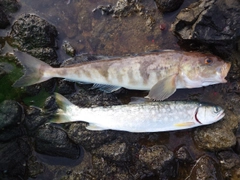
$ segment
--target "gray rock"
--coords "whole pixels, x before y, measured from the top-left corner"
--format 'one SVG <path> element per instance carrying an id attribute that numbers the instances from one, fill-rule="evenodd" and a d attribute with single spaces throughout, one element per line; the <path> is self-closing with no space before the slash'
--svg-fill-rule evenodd
<path id="1" fill-rule="evenodd" d="M 26 169 L 26 163 L 27 159 L 31 156 L 31 149 L 27 141 L 26 141 L 22 139 L 18 139 L 7 143 L 0 143 L 0 179 L 2 179 L 7 176 L 8 178 L 6 179 L 11 179 L 9 178 L 16 179 L 23 179 L 26 174 L 25 175 Z"/>
<path id="2" fill-rule="evenodd" d="M 62 45 L 63 50 L 67 53 L 65 54 L 67 54 L 73 57 L 74 55 L 75 57 L 75 50 L 70 44 L 68 41 L 64 41 Z"/>
<path id="3" fill-rule="evenodd" d="M 10 21 L 8 20 L 7 16 L 1 8 L 0 9 L 0 29 L 4 29 L 8 26 L 10 25 Z"/>
<path id="4" fill-rule="evenodd" d="M 178 150 L 177 150 L 175 155 L 176 157 L 179 161 L 180 162 L 184 163 L 188 163 L 193 161 L 193 159 L 188 151 L 187 147 L 185 146 L 180 147 Z"/>
<path id="5" fill-rule="evenodd" d="M 179 37 L 180 37 L 183 42 L 190 44 L 191 41 L 210 45 L 213 44 L 223 47 L 222 50 L 229 51 L 225 49 L 228 47 L 232 49 L 240 35 L 240 13 L 239 9 L 240 3 L 239 1 L 215 0 L 201 0 L 192 4 L 187 8 L 183 9 L 177 16 L 175 21 L 172 27 L 173 32 Z"/>
<path id="6" fill-rule="evenodd" d="M 28 160 L 27 162 L 28 164 L 27 168 L 27 172 L 29 176 L 29 177 L 34 178 L 36 178 L 38 174 L 40 174 L 44 172 L 44 165 L 40 162 L 38 162 L 37 158 L 35 156 L 31 156 Z"/>
<path id="7" fill-rule="evenodd" d="M 55 50 L 57 46 L 56 39 L 57 35 L 57 31 L 55 27 L 44 20 L 35 15 L 30 14 L 26 14 L 21 17 L 17 20 L 15 22 L 12 27 L 12 29 L 9 36 L 11 39 L 9 42 L 10 45 L 18 47 L 21 50 L 29 52 L 33 55 L 36 55 L 40 54 L 43 58 L 48 55 L 51 60 L 56 59 L 57 56 Z"/>
<path id="8" fill-rule="evenodd" d="M 139 152 L 139 160 L 146 165 L 149 169 L 153 171 L 157 171 L 160 177 L 163 179 L 176 176 L 176 161 L 175 161 L 173 153 L 164 146 L 160 145 L 155 145 L 151 147 L 142 147 Z"/>
<path id="9" fill-rule="evenodd" d="M 27 134 L 25 128 L 21 126 L 15 126 L 17 127 L 13 127 L 7 128 L 2 131 L 0 131 L 0 142 L 8 142 L 18 137 L 20 137 Z"/>
<path id="10" fill-rule="evenodd" d="M 214 127 L 208 126 L 209 127 L 198 128 L 194 133 L 194 139 L 198 147 L 199 147 L 206 150 L 210 150 L 212 151 L 226 149 L 231 147 L 235 145 L 236 143 L 236 138 L 233 132 L 227 128 L 222 127 L 218 126 L 213 128 Z"/>
<path id="11" fill-rule="evenodd" d="M 20 7 L 19 1 L 17 0 L 1 0 L 0 2 L 0 6 L 5 12 L 10 13 L 8 12 L 12 13 L 16 12 Z"/>
<path id="12" fill-rule="evenodd" d="M 22 109 L 20 105 L 15 101 L 10 100 L 6 100 L 1 103 L 0 104 L 0 120 L 1 118 L 0 125 L 0 129 L 15 125 L 21 121 L 22 113 Z"/>
<path id="13" fill-rule="evenodd" d="M 220 170 L 217 165 L 217 162 L 213 160 L 213 159 L 208 156 L 202 156 L 197 160 L 195 165 L 193 167 L 188 178 L 185 179 L 188 180 L 197 180 L 195 179 L 207 180 L 211 179 L 212 180 L 223 180 L 223 178 Z"/>
<path id="14" fill-rule="evenodd" d="M 42 109 L 34 108 L 36 107 L 31 107 L 27 109 L 26 108 L 26 113 L 25 118 L 23 122 L 24 127 L 25 127 L 28 132 L 28 133 L 30 136 L 36 133 L 36 130 L 42 125 L 47 122 L 48 122 L 49 118 L 50 120 L 51 118 L 45 115 L 41 110 Z"/>
<path id="15" fill-rule="evenodd" d="M 110 142 L 112 143 L 102 145 L 101 147 L 97 149 L 92 152 L 93 154 L 99 157 L 105 158 L 112 161 L 129 161 L 129 153 L 127 144 L 124 142 L 118 142 L 112 141 L 114 142 Z"/>
<path id="16" fill-rule="evenodd" d="M 218 152 L 218 154 L 217 154 L 220 161 L 221 165 L 224 169 L 230 170 L 231 169 L 235 167 L 233 166 L 237 166 L 240 165 L 240 157 L 232 151 L 220 151 L 222 152 Z"/>
<path id="17" fill-rule="evenodd" d="M 38 130 L 35 137 L 35 148 L 36 152 L 37 152 L 48 155 L 53 156 L 67 157 L 68 158 L 75 159 L 79 158 L 80 154 L 80 147 L 69 139 L 67 133 L 60 128 L 55 126 L 50 125 L 46 125 L 38 129 Z"/>
<path id="18" fill-rule="evenodd" d="M 184 0 L 153 0 L 156 2 L 158 9 L 162 12 L 171 12 L 177 10 L 182 4 Z"/>
<path id="19" fill-rule="evenodd" d="M 144 6 L 139 2 L 141 1 L 135 0 L 118 0 L 115 6 L 113 13 L 113 17 L 124 17 L 128 16 L 132 14 L 140 13 L 141 14 L 144 9 Z"/>
<path id="20" fill-rule="evenodd" d="M 75 143 L 80 144 L 87 150 L 91 152 L 94 149 L 99 147 L 104 144 L 113 140 L 116 138 L 116 133 L 115 133 L 111 131 L 92 131 L 86 130 L 86 123 L 71 123 L 71 124 L 68 130 L 68 134 L 69 136 Z"/>

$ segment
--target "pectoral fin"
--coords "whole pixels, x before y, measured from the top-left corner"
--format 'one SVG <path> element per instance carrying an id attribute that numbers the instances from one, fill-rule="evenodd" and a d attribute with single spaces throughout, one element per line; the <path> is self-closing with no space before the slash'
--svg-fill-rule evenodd
<path id="1" fill-rule="evenodd" d="M 147 98 L 153 99 L 155 100 L 159 100 L 161 101 L 171 96 L 176 90 L 176 84 L 177 74 L 174 74 L 174 75 L 167 77 L 161 80 L 154 85 L 151 89 L 149 93 L 146 97 Z"/>
<path id="2" fill-rule="evenodd" d="M 94 131 L 96 131 L 107 130 L 103 128 L 98 126 L 95 124 L 89 124 L 86 128 L 86 129 Z"/>
<path id="3" fill-rule="evenodd" d="M 184 122 L 180 123 L 174 124 L 174 126 L 181 127 L 190 127 L 194 125 L 196 123 L 192 122 Z"/>

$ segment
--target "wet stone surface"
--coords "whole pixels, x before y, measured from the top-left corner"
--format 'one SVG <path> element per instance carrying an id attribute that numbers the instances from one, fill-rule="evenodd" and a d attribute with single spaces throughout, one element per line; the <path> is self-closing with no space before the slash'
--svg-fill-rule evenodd
<path id="1" fill-rule="evenodd" d="M 206 179 L 223 180 L 224 179 L 222 175 L 220 170 L 217 165 L 217 162 L 212 159 L 212 158 L 208 156 L 204 156 L 200 158 L 199 158 L 193 168 L 191 172 L 190 171 L 190 176 L 186 179 L 189 180 L 202 179 Z"/>
<path id="2" fill-rule="evenodd" d="M 55 27 L 44 20 L 35 15 L 30 14 L 26 14 L 21 17 L 13 24 L 12 29 L 10 33 L 10 38 L 12 39 L 8 42 L 13 46 L 17 46 L 20 50 L 29 52 L 31 54 L 39 58 L 55 60 L 57 56 L 55 51 L 56 47 L 56 41 L 57 31 Z M 52 61 L 48 62 L 49 63 Z"/>
<path id="3" fill-rule="evenodd" d="M 79 158 L 80 154 L 80 147 L 69 139 L 67 133 L 63 130 L 62 129 L 55 126 L 47 125 L 38 129 L 35 136 L 35 150 L 40 153 L 53 156 L 58 156 L 65 157 L 73 159 L 75 159 Z"/>
<path id="4" fill-rule="evenodd" d="M 171 12 L 177 10 L 182 4 L 184 0 L 155 0 L 156 3 L 158 7 L 161 12 Z"/>
<path id="5" fill-rule="evenodd" d="M 163 178 L 176 177 L 176 173 L 175 168 L 177 166 L 172 152 L 168 150 L 165 146 L 160 146 L 156 145 L 148 148 L 144 147 L 140 149 L 139 154 L 139 160 L 144 164 L 150 169 L 158 172 L 160 177 Z"/>
<path id="6" fill-rule="evenodd" d="M 210 48 L 217 53 L 222 54 L 226 53 L 233 48 L 240 35 L 239 31 L 240 27 L 240 13 L 239 9 L 240 3 L 239 1 L 215 0 L 209 0 L 207 1 L 203 0 L 192 4 L 187 8 L 183 9 L 177 16 L 172 28 L 174 33 L 179 36 L 183 43 L 194 43 L 194 41 L 198 43 L 207 45 Z M 213 44 L 216 46 L 211 48 Z M 220 22 L 219 19 L 223 19 Z"/>
<path id="7" fill-rule="evenodd" d="M 18 123 L 21 121 L 22 113 L 22 107 L 15 101 L 10 100 L 6 100 L 1 103 L 0 104 L 0 120 L 1 118 L 0 125 L 0 130 L 7 127 L 16 125 Z"/>
<path id="8" fill-rule="evenodd" d="M 107 94 L 95 89 L 90 89 L 91 85 L 79 84 L 62 80 L 51 80 L 44 83 L 26 88 L 28 96 L 38 96 L 44 88 L 48 94 L 45 104 L 43 109 L 27 106 L 20 97 L 19 101 L 23 106 L 24 113 L 16 101 L 7 100 L 0 103 L 0 119 L 4 119 L 0 124 L 0 167 L 0 179 L 28 179 L 29 177 L 37 179 L 166 179 L 190 180 L 201 179 L 239 179 L 240 175 L 240 140 L 239 119 L 240 109 L 239 104 L 240 98 L 239 94 L 240 90 L 238 80 L 240 76 L 239 69 L 239 56 L 228 58 L 228 50 L 239 50 L 234 45 L 239 36 L 239 7 L 239 1 L 210 0 L 206 1 L 200 1 L 188 6 L 181 1 L 134 1 L 120 0 L 116 2 L 106 1 L 104 5 L 100 5 L 95 11 L 91 12 L 96 6 L 95 1 L 88 1 L 50 2 L 44 0 L 36 4 L 46 4 L 51 8 L 51 15 L 55 14 L 57 21 L 47 21 L 37 15 L 29 14 L 18 16 L 12 26 L 8 40 L 10 44 L 37 57 L 54 66 L 58 66 L 56 50 L 60 51 L 59 58 L 63 59 L 60 54 L 69 52 L 74 57 L 63 62 L 62 67 L 77 63 L 112 58 L 101 54 L 125 56 L 130 52 L 136 53 L 160 49 L 178 48 L 177 44 L 169 30 L 171 19 L 164 19 L 159 13 L 155 6 L 156 2 L 160 10 L 164 12 L 176 10 L 181 5 L 189 8 L 181 10 L 173 25 L 174 33 L 194 49 L 199 50 L 208 50 L 224 56 L 227 60 L 232 61 L 232 68 L 227 78 L 228 84 L 218 85 L 176 93 L 172 100 L 193 100 L 209 102 L 214 102 L 225 109 L 226 115 L 224 119 L 215 124 L 186 131 L 158 133 L 131 133 L 107 130 L 103 131 L 90 131 L 86 129 L 87 123 L 78 122 L 59 125 L 53 124 L 45 124 L 53 118 L 57 108 L 53 95 L 55 91 L 61 93 L 73 103 L 81 107 L 90 107 L 126 104 L 132 96 L 144 96 L 144 92 L 132 91 L 123 89 L 111 94 Z M 64 37 L 68 40 L 63 49 L 57 46 L 57 28 L 49 22 L 55 22 L 56 27 L 61 20 L 65 20 L 64 27 L 58 31 L 66 33 Z M 0 64 L 1 79 L 7 72 L 4 64 Z M 59 9 L 58 3 L 64 3 L 64 9 Z M 78 19 L 74 24 L 69 19 Z M 97 55 L 90 54 L 96 52 L 102 52 Z M 212 44 L 214 48 L 205 48 Z M 56 17 L 56 11 L 61 12 Z M 102 16 L 97 16 L 99 11 Z M 117 33 L 115 29 L 121 29 Z M 108 6 L 115 3 L 115 6 Z M 80 55 L 84 51 L 88 52 Z"/>

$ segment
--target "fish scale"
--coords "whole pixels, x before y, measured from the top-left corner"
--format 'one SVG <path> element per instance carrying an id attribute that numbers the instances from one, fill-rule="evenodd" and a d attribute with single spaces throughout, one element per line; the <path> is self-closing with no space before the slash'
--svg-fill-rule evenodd
<path id="1" fill-rule="evenodd" d="M 213 123 L 223 118 L 224 112 L 222 108 L 218 106 L 214 106 L 206 104 L 202 104 L 197 102 L 177 101 L 152 102 L 148 102 L 137 104 L 132 104 L 113 106 L 104 107 L 86 108 L 80 108 L 69 101 L 61 95 L 56 93 L 55 96 L 58 104 L 59 104 L 61 111 L 59 111 L 57 118 L 52 122 L 61 123 L 83 121 L 89 123 L 87 129 L 92 130 L 105 130 L 109 129 L 116 130 L 134 132 L 151 132 L 166 131 L 186 129 Z"/>
<path id="2" fill-rule="evenodd" d="M 72 81 L 90 83 L 96 84 L 93 87 L 108 93 L 118 90 L 122 87 L 135 90 L 149 90 L 148 98 L 156 100 L 164 100 L 173 94 L 177 89 L 184 88 L 193 88 L 211 85 L 221 83 L 226 83 L 225 78 L 230 68 L 231 64 L 225 62 L 218 57 L 210 54 L 206 54 L 198 52 L 170 51 L 165 51 L 137 56 L 132 56 L 107 60 L 99 60 L 87 62 L 59 68 L 54 68 L 43 62 L 25 53 L 19 51 L 13 52 L 24 67 L 25 71 L 24 75 L 20 79 L 15 82 L 13 86 L 18 87 L 31 85 L 45 81 L 54 77 L 63 78 Z"/>

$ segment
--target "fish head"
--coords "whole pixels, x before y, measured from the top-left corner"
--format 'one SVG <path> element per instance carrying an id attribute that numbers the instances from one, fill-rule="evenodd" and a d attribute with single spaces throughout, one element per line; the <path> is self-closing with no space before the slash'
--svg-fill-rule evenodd
<path id="1" fill-rule="evenodd" d="M 188 53 L 184 55 L 180 65 L 180 77 L 184 83 L 186 88 L 190 88 L 206 86 L 214 84 L 222 83 L 226 83 L 227 82 L 225 78 L 230 70 L 231 64 L 227 62 L 225 62 L 220 58 L 211 54 L 205 54 L 196 52 L 194 53 Z"/>
<path id="2" fill-rule="evenodd" d="M 195 120 L 200 124 L 204 124 L 202 125 L 209 124 L 210 124 L 220 120 L 221 119 L 225 116 L 224 110 L 220 106 L 216 106 L 205 104 L 200 104 L 196 110 L 195 115 Z"/>

